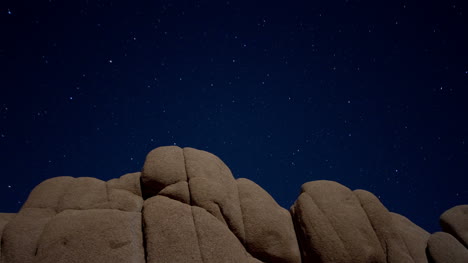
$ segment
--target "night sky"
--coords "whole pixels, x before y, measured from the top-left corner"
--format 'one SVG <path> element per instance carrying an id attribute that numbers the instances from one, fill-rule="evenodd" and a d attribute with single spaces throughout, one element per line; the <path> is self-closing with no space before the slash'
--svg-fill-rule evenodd
<path id="1" fill-rule="evenodd" d="M 236 1 L 58 1 L 52 0 L 18 1 L 0 3 L 0 167 L 0 212 L 17 212 L 34 186 L 48 178 L 59 176 L 92 177 L 108 180 L 130 172 L 140 171 L 147 153 L 158 146 L 175 145 L 206 150 L 218 156 L 229 166 L 235 177 L 247 177 L 263 187 L 285 208 L 289 208 L 298 196 L 302 184 L 308 181 L 324 179 L 336 181 L 352 189 L 363 189 L 373 192 L 389 210 L 402 214 L 430 232 L 437 231 L 439 215 L 453 206 L 468 203 L 468 8 L 460 1 L 426 1 L 423 5 L 404 1 L 277 1 L 240 3 Z"/>

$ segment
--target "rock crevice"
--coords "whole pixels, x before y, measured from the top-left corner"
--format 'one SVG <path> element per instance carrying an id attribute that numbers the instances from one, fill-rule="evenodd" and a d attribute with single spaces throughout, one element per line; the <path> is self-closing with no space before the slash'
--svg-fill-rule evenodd
<path id="1" fill-rule="evenodd" d="M 141 172 L 127 174 L 107 182 L 91 177 L 59 177 L 48 179 L 34 188 L 20 211 L 16 214 L 0 213 L 0 263 L 93 262 L 105 263 L 109 262 L 198 262 L 202 263 L 217 262 L 284 262 L 288 263 L 311 262 L 350 262 L 415 263 L 468 262 L 468 205 L 460 205 L 446 211 L 439 220 L 443 231 L 431 235 L 403 216 L 388 211 L 378 198 L 371 193 L 363 190 L 351 190 L 336 182 L 328 181 L 314 181 L 305 183 L 298 198 L 289 211 L 279 206 L 269 194 L 254 182 L 244 178 L 235 179 L 228 167 L 216 155 L 196 149 L 167 146 L 156 148 L 148 154 Z"/>

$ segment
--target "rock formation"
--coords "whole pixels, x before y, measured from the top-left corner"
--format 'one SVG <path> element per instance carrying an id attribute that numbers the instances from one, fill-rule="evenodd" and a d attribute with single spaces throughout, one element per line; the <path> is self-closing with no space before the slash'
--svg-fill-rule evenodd
<path id="1" fill-rule="evenodd" d="M 73 178 L 64 176 L 49 179 L 36 186 L 19 212 L 15 214 L 0 213 L 0 263 L 91 262 L 146 262 L 150 263 L 169 262 L 285 262 L 289 263 L 306 262 L 436 262 L 468 262 L 468 205 L 457 206 L 444 213 L 440 220 L 443 232 L 430 234 L 402 216 L 388 211 L 372 193 L 362 190 L 352 190 L 333 181 L 316 181 L 305 183 L 297 200 L 289 211 L 279 206 L 271 196 L 254 182 L 244 178 L 235 179 L 226 165 L 217 157 L 207 152 L 194 149 L 171 146 L 158 148 L 148 153 L 142 172 L 132 173 L 106 182 L 90 177 Z"/>

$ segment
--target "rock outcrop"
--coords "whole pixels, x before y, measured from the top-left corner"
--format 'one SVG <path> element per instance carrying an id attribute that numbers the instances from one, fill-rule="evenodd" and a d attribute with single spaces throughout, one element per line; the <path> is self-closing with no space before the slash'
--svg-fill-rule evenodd
<path id="1" fill-rule="evenodd" d="M 443 231 L 451 234 L 468 249 L 468 222 L 467 224 L 468 216 L 468 205 L 460 205 L 452 208 L 443 213 L 440 218 L 440 224 Z"/>
<path id="2" fill-rule="evenodd" d="M 191 148 L 169 146 L 155 149 L 148 154 L 142 171 L 106 181 L 88 177 L 58 177 L 47 180 L 35 187 L 19 212 L 15 214 L 0 213 L 0 263 L 57 262 L 206 262 L 291 262 L 468 262 L 468 205 L 454 207 L 442 215 L 440 220 L 443 232 L 431 234 L 422 229 L 403 216 L 388 211 L 372 193 L 362 190 L 352 190 L 333 181 L 316 181 L 305 183 L 297 200 L 289 211 L 279 206 L 271 196 L 254 182 L 244 178 L 235 179 L 226 165 L 215 155 Z"/>
<path id="3" fill-rule="evenodd" d="M 468 250 L 450 234 L 443 232 L 436 232 L 430 236 L 427 245 L 427 250 L 428 254 L 429 262 L 443 262 L 460 263 L 464 263 L 468 262 Z"/>

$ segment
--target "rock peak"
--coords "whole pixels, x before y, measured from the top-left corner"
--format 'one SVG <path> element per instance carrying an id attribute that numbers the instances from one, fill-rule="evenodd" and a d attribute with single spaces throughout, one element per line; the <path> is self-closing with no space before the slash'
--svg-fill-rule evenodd
<path id="1" fill-rule="evenodd" d="M 0 263 L 34 262 L 251 262 L 468 262 L 468 205 L 457 206 L 444 213 L 441 217 L 442 232 L 431 234 L 422 229 L 403 216 L 391 212 L 371 193 L 364 190 L 352 190 L 338 183 L 326 180 L 307 182 L 302 186 L 300 195 L 289 211 L 279 206 L 269 194 L 254 182 L 244 178 L 234 178 L 229 168 L 217 157 L 210 153 L 192 148 L 182 148 L 175 146 L 158 147 L 148 153 L 142 171 L 124 175 L 106 182 L 92 177 L 73 178 L 65 176 L 48 179 L 34 188 L 20 211 L 15 214 L 0 213 L 0 232 L 1 236 Z"/>

